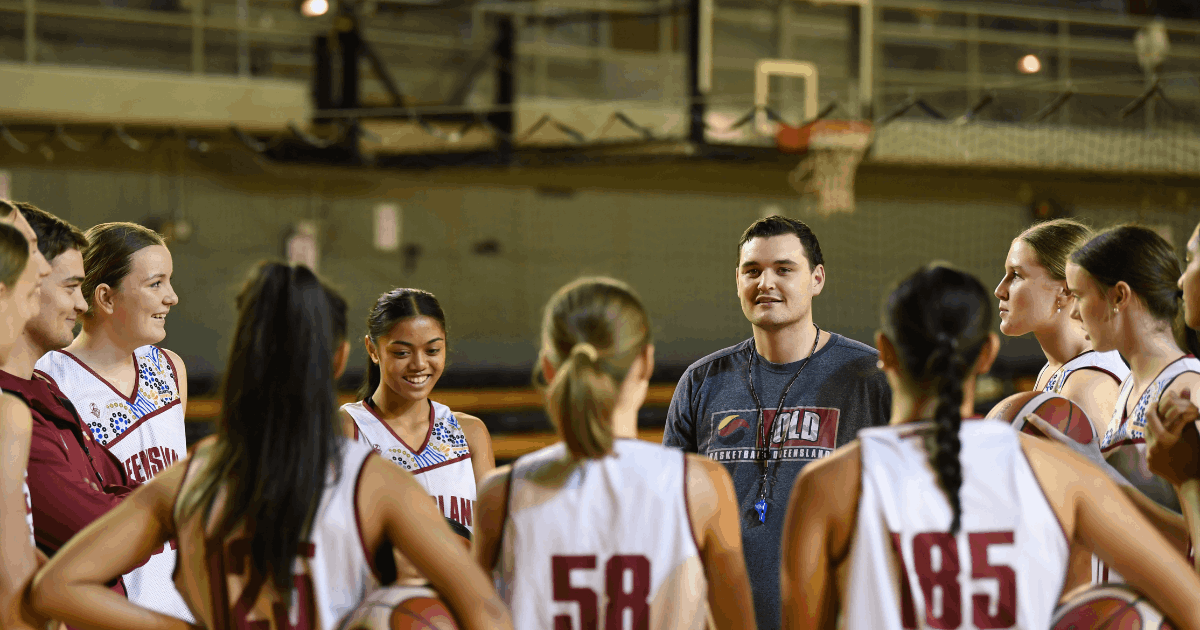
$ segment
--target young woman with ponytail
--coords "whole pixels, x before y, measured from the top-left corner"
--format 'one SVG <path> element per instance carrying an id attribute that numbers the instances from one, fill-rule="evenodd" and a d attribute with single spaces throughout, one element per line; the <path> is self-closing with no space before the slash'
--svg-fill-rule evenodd
<path id="1" fill-rule="evenodd" d="M 1070 253 L 1087 242 L 1094 234 L 1086 225 L 1070 219 L 1057 219 L 1032 225 L 1013 240 L 1004 262 L 1005 275 L 993 293 L 999 301 L 1000 332 L 1011 337 L 1033 333 L 1047 360 L 1039 374 L 1033 390 L 1059 394 L 1077 403 L 1092 422 L 1095 440 L 1104 434 L 1123 379 L 1128 375 L 1129 369 L 1117 351 L 1096 352 L 1078 320 L 1072 317 L 1074 301 L 1067 287 L 1065 269 Z"/>
<path id="2" fill-rule="evenodd" d="M 478 563 L 495 576 L 518 629 L 585 628 L 702 629 L 710 620 L 719 629 L 755 628 L 754 611 L 741 545 L 738 509 L 731 480 L 722 465 L 707 458 L 637 440 L 637 415 L 646 395 L 654 360 L 648 317 L 640 301 L 626 284 L 607 278 L 581 278 L 561 288 L 546 305 L 535 383 L 544 389 L 547 412 L 563 440 L 494 471 L 480 486 L 474 553 Z M 623 625 L 628 614 L 633 625 Z"/>
<path id="3" fill-rule="evenodd" d="M 1181 556 L 1186 551 L 1189 535 L 1173 485 L 1150 470 L 1147 458 L 1147 409 L 1156 405 L 1163 395 L 1171 396 L 1200 383 L 1200 362 L 1181 350 L 1184 329 L 1178 284 L 1181 273 L 1178 258 L 1169 243 L 1151 229 L 1133 225 L 1120 225 L 1102 232 L 1072 253 L 1066 269 L 1069 288 L 1076 302 L 1072 316 L 1080 320 L 1094 348 L 1100 352 L 1115 350 L 1128 360 L 1132 373 L 1124 380 L 1105 433 L 1097 448 L 1089 447 L 1089 456 L 1119 482 L 1140 510 L 1173 545 Z M 1096 556 L 1093 561 L 1092 580 L 1099 583 L 1124 581 Z M 1043 432 L 1058 440 L 1063 436 L 1048 427 Z"/>
<path id="4" fill-rule="evenodd" d="M 77 411 L 94 441 L 111 452 L 124 467 L 130 482 L 145 483 L 187 454 L 185 423 L 188 379 L 185 363 L 175 352 L 158 346 L 165 338 L 168 314 L 180 300 L 173 287 L 173 258 L 163 238 L 154 231 L 133 223 L 115 222 L 96 225 L 84 234 L 87 245 L 82 254 L 85 273 L 81 288 L 88 310 L 80 316 L 81 331 L 67 347 L 48 352 L 35 362 L 35 375 L 57 386 Z M 173 546 L 164 546 L 122 578 L 130 601 L 192 622 L 187 606 L 169 579 L 178 553 Z"/>
<path id="5" fill-rule="evenodd" d="M 1185 628 L 1200 628 L 1200 580 L 1105 475 L 1063 446 L 1019 433 L 998 422 L 972 420 L 976 376 L 989 370 L 998 348 L 988 293 L 975 277 L 944 265 L 934 264 L 912 273 L 891 293 L 884 307 L 882 330 L 876 336 L 881 366 L 893 390 L 891 426 L 861 430 L 857 440 L 803 470 L 791 495 L 782 550 L 783 628 L 831 628 L 837 619 L 849 630 L 885 628 L 1047 628 L 1061 594 L 1072 545 L 1086 545 L 1119 568 L 1171 618 Z M 1113 510 L 1125 511 L 1127 518 L 1112 518 Z"/>
<path id="6" fill-rule="evenodd" d="M 1004 262 L 1005 275 L 993 293 L 999 301 L 1000 332 L 1009 336 L 1033 334 L 1046 358 L 1046 363 L 1039 373 L 1033 390 L 1062 395 L 1078 404 L 1091 422 L 1093 442 L 1097 442 L 1106 431 L 1122 381 L 1129 375 L 1129 369 L 1117 351 L 1096 352 L 1078 320 L 1073 315 L 1074 301 L 1066 282 L 1066 266 L 1072 251 L 1088 242 L 1095 235 L 1089 227 L 1073 219 L 1056 219 L 1032 225 L 1013 239 Z M 1092 554 L 1080 549 L 1073 557 L 1067 579 L 1067 589 L 1092 581 Z"/>
<path id="7" fill-rule="evenodd" d="M 1145 415 L 1146 423 L 1147 461 L 1151 471 L 1170 482 L 1174 486 L 1186 520 L 1190 536 L 1189 556 L 1195 565 L 1195 544 L 1200 541 L 1200 434 L 1196 429 L 1200 413 L 1197 403 L 1200 399 L 1200 392 L 1194 386 L 1167 390 L 1160 398 L 1157 404 L 1148 406 Z M 1192 357 L 1200 352 L 1200 345 L 1196 339 L 1200 324 L 1200 223 L 1189 237 L 1186 248 L 1186 266 L 1177 283 L 1188 329 L 1187 350 Z"/>
<path id="8" fill-rule="evenodd" d="M 261 264 L 238 298 L 238 317 L 223 389 L 224 402 L 215 437 L 201 441 L 184 461 L 162 472 L 67 543 L 35 577 L 32 603 L 40 612 L 78 627 L 135 630 L 199 627 L 134 604 L 104 586 L 170 539 L 180 541 L 173 581 L 200 626 L 215 629 L 256 627 L 330 630 L 381 581 L 371 561 L 378 550 L 393 546 L 409 557 L 439 592 L 463 629 L 511 628 L 510 618 L 493 589 L 411 475 L 379 457 L 367 446 L 346 438 L 335 420 L 335 379 L 343 371 L 350 348 L 345 341 L 345 303 L 305 267 L 275 263 Z"/>
<path id="9" fill-rule="evenodd" d="M 340 414 L 347 433 L 370 445 L 376 452 L 413 474 L 435 501 L 444 516 L 473 531 L 477 484 L 495 465 L 489 433 L 481 420 L 431 400 L 430 396 L 446 365 L 447 330 L 445 314 L 434 294 L 418 289 L 397 288 L 383 294 L 376 300 L 367 318 L 367 334 L 363 340 L 369 357 L 365 382 L 359 393 L 359 401 L 343 405 Z M 414 577 L 402 571 L 402 578 Z"/>

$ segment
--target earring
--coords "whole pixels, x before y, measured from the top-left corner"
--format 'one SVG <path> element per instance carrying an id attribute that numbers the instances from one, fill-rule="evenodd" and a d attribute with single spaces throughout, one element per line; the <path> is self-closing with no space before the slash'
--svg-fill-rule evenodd
<path id="1" fill-rule="evenodd" d="M 883 359 L 878 359 L 876 363 L 877 368 L 881 370 L 884 368 L 884 364 L 882 360 Z"/>

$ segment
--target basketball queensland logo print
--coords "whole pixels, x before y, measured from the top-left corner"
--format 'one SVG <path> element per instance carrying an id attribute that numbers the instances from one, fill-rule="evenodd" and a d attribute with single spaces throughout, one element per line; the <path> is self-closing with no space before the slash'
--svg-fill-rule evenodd
<path id="1" fill-rule="evenodd" d="M 825 457 L 835 449 L 840 413 L 837 408 L 807 407 L 790 407 L 782 410 L 779 421 L 775 422 L 775 409 L 764 410 L 764 422 L 771 430 L 769 455 L 772 459 L 788 461 L 809 461 Z M 708 457 L 721 462 L 746 462 L 759 461 L 769 456 L 765 452 L 760 454 L 755 438 L 757 409 L 715 411 L 710 417 L 712 425 L 712 438 L 705 453 Z"/>

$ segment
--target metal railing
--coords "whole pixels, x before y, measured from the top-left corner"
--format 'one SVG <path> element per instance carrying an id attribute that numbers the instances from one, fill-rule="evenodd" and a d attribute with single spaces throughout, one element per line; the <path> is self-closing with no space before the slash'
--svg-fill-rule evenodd
<path id="1" fill-rule="evenodd" d="M 919 2 L 912 0 L 886 0 L 880 4 L 881 18 L 876 40 L 882 51 L 876 112 L 886 111 L 890 104 L 916 92 L 960 107 L 978 102 L 989 89 L 1007 102 L 987 115 L 1002 120 L 1025 120 L 1068 89 L 1077 96 L 1060 108 L 1057 123 L 1154 126 L 1156 111 L 1168 118 L 1162 122 L 1194 123 L 1200 100 L 1200 87 L 1195 80 L 1200 66 L 1200 23 L 1185 21 L 1163 22 L 1171 40 L 1169 55 L 1159 71 L 1151 75 L 1138 65 L 1134 42 L 1136 32 L 1152 23 L 1151 18 L 1082 11 L 1073 12 L 977 3 Z M 1172 112 L 1149 101 L 1141 119 L 1122 116 L 1122 107 L 1139 97 L 1157 79 L 1178 111 Z M 887 68 L 888 50 L 916 50 L 943 45 L 944 55 L 926 55 L 927 67 Z M 1016 72 L 1018 58 L 1029 53 L 1038 57 L 1043 70 L 1026 76 Z M 962 61 L 952 69 L 930 67 L 948 55 L 958 55 Z M 1008 67 L 988 67 L 983 50 L 987 50 L 992 60 L 1008 60 Z"/>
<path id="2" fill-rule="evenodd" d="M 1069 89 L 1076 95 L 1057 112 L 1055 122 L 1077 124 L 1155 124 L 1193 124 L 1191 111 L 1200 109 L 1200 22 L 1167 21 L 1172 47 L 1159 79 L 1175 110 L 1149 103 L 1145 119 L 1117 120 L 1118 110 L 1145 90 L 1148 78 L 1137 65 L 1132 36 L 1149 18 L 997 4 L 919 0 L 875 0 L 872 42 L 876 66 L 871 78 L 872 111 L 877 116 L 915 97 L 954 116 L 993 92 L 995 104 L 979 113 L 980 119 L 1021 120 Z M 540 0 L 530 3 L 480 2 L 466 7 L 447 21 L 463 25 L 457 33 L 415 28 L 411 18 L 388 18 L 385 10 L 366 21 L 366 34 L 417 104 L 486 109 L 494 65 L 476 73 L 474 96 L 448 105 L 444 99 L 474 57 L 485 56 L 490 43 L 488 15 L 506 11 L 518 19 L 518 94 L 521 99 L 557 98 L 638 100 L 672 108 L 686 108 L 686 67 L 683 4 L 675 0 Z M 19 58 L 0 28 L 0 53 L 13 61 L 153 69 L 246 78 L 309 78 L 313 37 L 332 28 L 332 17 L 303 19 L 288 4 L 271 5 L 194 0 L 174 11 L 113 7 L 45 0 L 2 0 L 0 20 L 23 19 Z M 754 62 L 766 56 L 816 61 L 822 72 L 822 105 L 837 100 L 849 115 L 863 115 L 853 51 L 847 45 L 853 31 L 846 7 L 783 3 L 776 8 L 743 8 L 716 3 L 714 85 L 708 100 L 717 108 L 749 107 Z M 630 14 L 657 16 L 657 46 L 650 51 L 614 47 L 611 21 Z M 1018 54 L 1037 54 L 1043 65 L 1038 74 L 1020 75 L 1014 66 Z M 585 22 L 590 36 L 573 40 L 559 33 L 570 22 Z M 776 92 L 786 118 L 796 91 L 785 86 Z"/>

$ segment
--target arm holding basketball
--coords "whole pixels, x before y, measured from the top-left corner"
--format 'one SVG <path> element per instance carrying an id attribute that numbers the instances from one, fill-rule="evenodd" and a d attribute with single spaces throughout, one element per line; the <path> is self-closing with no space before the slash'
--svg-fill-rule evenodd
<path id="1" fill-rule="evenodd" d="M 495 468 L 495 461 L 490 436 L 486 426 L 479 418 L 464 413 L 457 412 L 453 413 L 463 431 L 470 451 L 472 467 L 477 486 L 487 474 Z"/>
<path id="2" fill-rule="evenodd" d="M 196 628 L 178 619 L 142 608 L 109 589 L 106 584 L 142 563 L 175 534 L 172 514 L 173 504 L 186 472 L 186 459 L 175 464 L 132 493 L 116 507 L 84 529 L 59 550 L 35 576 L 32 591 L 33 606 L 40 613 L 65 621 L 74 627 L 91 630 L 159 630 Z"/>
<path id="3" fill-rule="evenodd" d="M 1100 452 L 1098 444 L 1094 441 L 1085 445 L 1071 439 L 1035 414 L 1031 414 L 1025 419 L 1053 441 L 1068 448 L 1076 454 L 1087 461 L 1105 475 L 1118 486 L 1144 517 L 1181 553 L 1185 553 L 1188 539 L 1188 530 L 1183 516 L 1165 508 L 1133 486 L 1116 469 L 1109 465 Z"/>
<path id="4" fill-rule="evenodd" d="M 2 446 L 3 460 L 0 476 L 0 531 L 5 533 L 0 543 L 0 599 L 3 603 L 4 618 L 0 620 L 0 627 L 24 628 L 23 624 L 36 625 L 39 620 L 31 618 L 22 619 L 22 607 L 23 593 L 36 567 L 34 549 L 30 542 L 28 526 L 26 520 L 26 501 L 23 489 L 32 431 L 32 417 L 27 407 L 11 394 L 4 394 L 0 399 L 0 442 Z"/>
<path id="5" fill-rule="evenodd" d="M 1108 464 L 1100 451 L 1098 442 L 1094 440 L 1086 444 L 1082 444 L 1066 435 L 1036 414 L 1025 415 L 1025 421 L 1032 425 L 1050 440 L 1068 448 L 1103 472 L 1115 483 L 1122 486 L 1131 486 L 1130 482 L 1118 471 Z"/>
<path id="6" fill-rule="evenodd" d="M 1107 373 L 1092 369 L 1081 369 L 1070 373 L 1060 393 L 1064 397 L 1076 403 L 1085 413 L 1095 429 L 1096 435 L 1103 436 L 1107 428 L 1107 421 L 1111 417 L 1120 389 L 1119 382 Z"/>
<path id="7" fill-rule="evenodd" d="M 1124 494 L 1135 506 L 1138 510 L 1168 541 L 1180 554 L 1185 554 L 1189 539 L 1188 526 L 1184 516 L 1167 509 L 1132 486 L 1119 486 Z"/>
<path id="8" fill-rule="evenodd" d="M 1180 555 L 1132 506 L 1128 498 L 1107 480 L 1101 479 L 1087 491 L 1077 494 L 1077 524 L 1080 538 L 1088 542 L 1097 555 L 1116 568 L 1126 580 L 1151 598 L 1168 617 L 1187 628 L 1200 628 L 1200 610 L 1194 604 L 1200 600 L 1200 578 L 1189 568 Z"/>
<path id="9" fill-rule="evenodd" d="M 1064 525 L 1076 540 L 1090 548 L 1107 563 L 1116 568 L 1127 582 L 1149 597 L 1169 618 L 1187 628 L 1200 629 L 1200 609 L 1194 605 L 1200 598 L 1200 578 L 1187 566 L 1182 556 L 1141 514 L 1121 489 L 1102 475 L 1098 475 L 1092 465 L 1077 455 L 1055 444 L 1030 439 L 1026 444 L 1040 481 L 1051 499 L 1060 498 L 1058 510 L 1068 510 Z"/>
<path id="10" fill-rule="evenodd" d="M 1192 402 L 1190 389 L 1184 389 L 1178 393 L 1170 389 L 1162 395 L 1157 405 L 1150 406 L 1146 411 L 1147 430 L 1146 434 L 1148 463 L 1152 472 L 1178 486 L 1188 479 L 1200 476 L 1200 438 L 1193 429 L 1200 412 Z"/>
<path id="11" fill-rule="evenodd" d="M 1200 465 L 1200 436 L 1195 427 L 1195 421 L 1200 414 L 1190 399 L 1196 380 L 1191 373 L 1178 378 L 1160 398 L 1158 403 L 1147 409 L 1147 458 L 1151 471 L 1169 481 L 1175 486 L 1191 542 L 1200 541 L 1200 481 L 1197 477 L 1197 470 Z"/>
<path id="12" fill-rule="evenodd" d="M 781 553 L 782 559 L 780 582 L 783 598 L 783 628 L 787 630 L 831 628 L 838 616 L 837 569 L 848 553 L 850 534 L 856 528 L 857 506 L 861 490 L 861 449 L 857 441 L 835 451 L 832 456 L 807 464 L 793 487 L 783 531 L 789 533 L 783 537 Z"/>
<path id="13" fill-rule="evenodd" d="M 490 573 L 494 568 L 498 559 L 499 547 L 507 514 L 508 496 L 511 467 L 506 465 L 496 469 L 486 476 L 479 486 L 474 518 L 474 533 L 472 543 L 472 551 L 476 562 L 486 573 Z"/>
<path id="14" fill-rule="evenodd" d="M 375 550 L 385 537 L 416 566 L 438 592 L 464 630 L 479 630 L 512 627 L 509 613 L 481 569 L 473 563 L 470 555 L 449 527 L 425 491 L 408 472 L 376 456 L 370 456 L 365 464 L 357 498 L 357 508 L 364 526 L 363 534 L 369 550 Z"/>
<path id="15" fill-rule="evenodd" d="M 737 498 L 729 475 L 724 466 L 706 457 L 686 454 L 687 476 L 686 482 L 687 504 L 694 534 L 698 542 L 708 584 L 709 605 L 718 629 L 751 629 L 755 627 L 754 608 L 743 552 Z"/>

